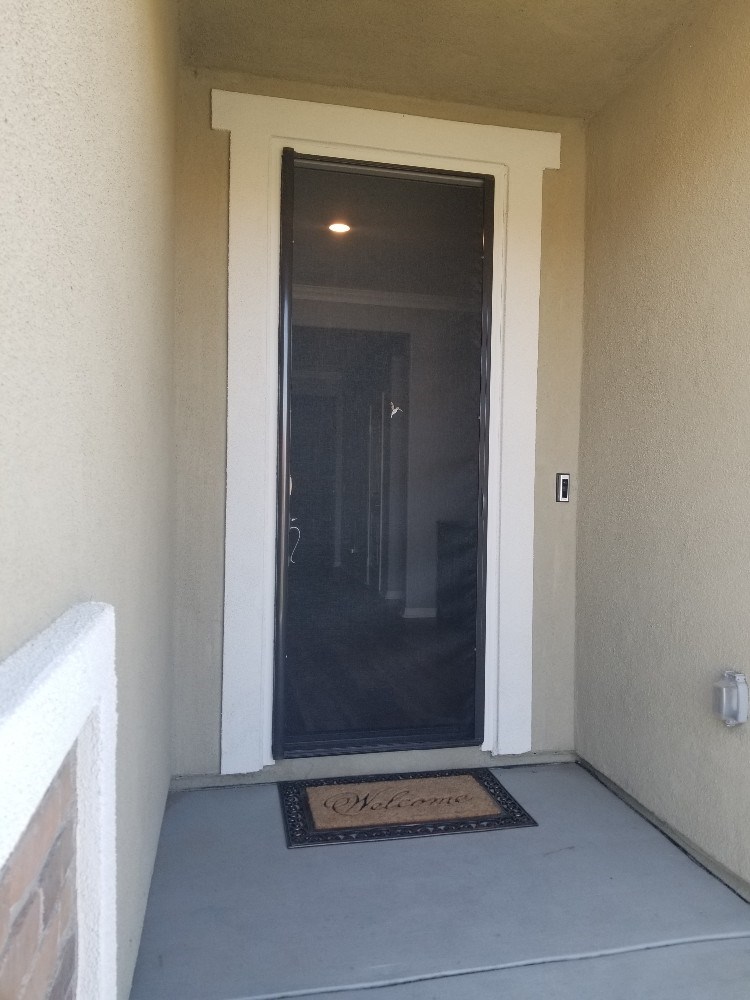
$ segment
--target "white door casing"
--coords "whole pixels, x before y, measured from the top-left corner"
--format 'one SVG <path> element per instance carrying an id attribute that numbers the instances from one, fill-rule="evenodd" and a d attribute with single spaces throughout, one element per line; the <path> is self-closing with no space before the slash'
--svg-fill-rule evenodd
<path id="1" fill-rule="evenodd" d="M 519 754 L 531 750 L 534 499 L 537 371 L 543 170 L 560 168 L 560 134 L 464 123 L 214 90 L 212 94 L 212 128 L 230 132 L 227 473 L 223 682 L 221 730 L 221 774 L 251 773 L 271 763 L 277 495 L 278 333 L 281 151 L 290 146 L 300 153 L 494 175 L 495 201 L 491 348 L 487 552 L 484 749 L 496 754 Z"/>

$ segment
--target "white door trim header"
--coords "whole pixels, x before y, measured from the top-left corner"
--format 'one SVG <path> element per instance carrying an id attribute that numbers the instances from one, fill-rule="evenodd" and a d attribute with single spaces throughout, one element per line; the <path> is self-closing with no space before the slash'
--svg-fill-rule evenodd
<path id="1" fill-rule="evenodd" d="M 495 754 L 519 754 L 531 750 L 533 564 L 536 403 L 543 170 L 559 168 L 560 134 L 454 122 L 214 90 L 212 94 L 212 128 L 230 131 L 227 476 L 221 774 L 249 773 L 271 764 L 277 481 L 279 240 L 281 150 L 288 145 L 301 153 L 494 175 L 496 184 L 492 306 L 487 558 L 485 737 L 483 748 Z"/>

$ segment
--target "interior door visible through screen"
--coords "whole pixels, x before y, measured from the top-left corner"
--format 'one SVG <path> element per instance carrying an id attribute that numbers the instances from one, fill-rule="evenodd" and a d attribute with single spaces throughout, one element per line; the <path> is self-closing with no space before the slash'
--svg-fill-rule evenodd
<path id="1" fill-rule="evenodd" d="M 492 203 L 492 178 L 312 158 L 285 151 L 282 210 L 280 507 L 274 744 L 277 757 L 377 749 L 461 745 L 481 742 L 482 730 L 487 395 Z"/>

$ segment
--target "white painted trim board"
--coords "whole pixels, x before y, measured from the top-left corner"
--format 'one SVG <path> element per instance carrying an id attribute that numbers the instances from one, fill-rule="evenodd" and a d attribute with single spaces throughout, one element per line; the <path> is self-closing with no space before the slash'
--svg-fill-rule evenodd
<path id="1" fill-rule="evenodd" d="M 271 763 L 277 485 L 277 440 L 278 292 L 281 150 L 287 145 L 302 153 L 494 175 L 496 185 L 491 347 L 486 635 L 485 748 L 495 754 L 520 754 L 531 750 L 534 497 L 537 370 L 543 170 L 560 167 L 560 134 L 439 120 L 215 90 L 212 94 L 212 127 L 230 132 L 227 480 L 221 774 L 252 773 Z"/>

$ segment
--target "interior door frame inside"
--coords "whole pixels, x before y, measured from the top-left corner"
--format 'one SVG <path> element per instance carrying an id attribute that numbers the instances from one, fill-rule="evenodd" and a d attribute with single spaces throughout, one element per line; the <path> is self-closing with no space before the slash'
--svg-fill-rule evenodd
<path id="1" fill-rule="evenodd" d="M 560 134 L 455 122 L 222 91 L 212 91 L 212 128 L 230 132 L 227 449 L 224 632 L 221 732 L 221 774 L 252 773 L 273 762 L 272 735 L 277 531 L 279 259 L 282 149 L 290 146 L 301 154 L 494 176 L 495 186 L 492 307 L 487 530 L 484 749 L 496 754 L 520 754 L 531 750 L 533 565 L 536 406 L 543 171 L 559 168 Z"/>

